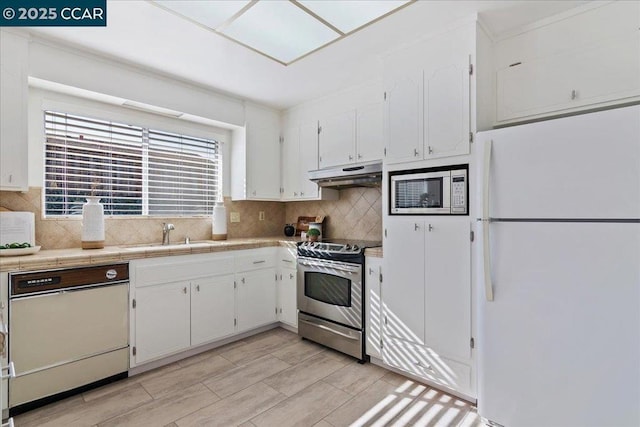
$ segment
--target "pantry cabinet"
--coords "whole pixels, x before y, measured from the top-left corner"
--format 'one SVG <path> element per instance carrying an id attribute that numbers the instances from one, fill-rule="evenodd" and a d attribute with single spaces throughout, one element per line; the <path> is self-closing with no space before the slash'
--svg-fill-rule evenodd
<path id="1" fill-rule="evenodd" d="M 0 177 L 0 190 L 11 191 L 28 191 L 28 165 L 27 116 L 28 94 L 27 72 L 28 52 L 28 40 L 7 31 L 0 31 Z"/>
<path id="2" fill-rule="evenodd" d="M 640 100 L 640 2 L 613 2 L 532 29 L 496 43 L 497 124 L 511 123 L 635 101 Z"/>
<path id="3" fill-rule="evenodd" d="M 248 103 L 245 107 L 245 128 L 233 131 L 231 154 L 231 188 L 233 200 L 280 200 L 280 125 L 278 112 Z"/>
<path id="4" fill-rule="evenodd" d="M 444 358 L 452 361 L 451 365 L 461 364 L 470 370 L 471 362 L 471 228 L 468 217 L 414 217 L 410 218 L 392 218 L 387 221 L 384 240 L 385 255 L 383 263 L 384 278 L 382 296 L 383 336 L 383 358 L 384 362 L 417 375 L 428 366 L 437 365 L 437 360 Z M 425 356 L 420 365 L 418 360 L 412 361 L 416 353 L 412 349 L 419 349 Z M 469 394 L 469 388 L 457 390 Z M 470 384 L 466 379 L 460 384 Z"/>

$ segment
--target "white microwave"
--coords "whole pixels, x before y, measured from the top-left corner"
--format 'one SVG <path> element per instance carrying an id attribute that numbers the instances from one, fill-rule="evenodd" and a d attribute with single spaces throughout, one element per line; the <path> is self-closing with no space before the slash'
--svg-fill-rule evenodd
<path id="1" fill-rule="evenodd" d="M 431 214 L 442 215 L 468 215 L 468 165 L 458 165 L 454 166 L 404 171 L 390 172 L 390 215 L 427 215 Z"/>

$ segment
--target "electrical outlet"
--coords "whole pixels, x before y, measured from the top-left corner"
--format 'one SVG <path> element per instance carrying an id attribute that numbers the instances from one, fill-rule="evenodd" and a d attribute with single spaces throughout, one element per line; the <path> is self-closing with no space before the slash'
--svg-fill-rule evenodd
<path id="1" fill-rule="evenodd" d="M 239 223 L 240 221 L 240 213 L 238 212 L 230 212 L 230 222 L 233 223 Z"/>
<path id="2" fill-rule="evenodd" d="M 264 221 L 265 219 L 265 212 L 263 211 L 259 211 L 259 219 L 260 221 Z"/>

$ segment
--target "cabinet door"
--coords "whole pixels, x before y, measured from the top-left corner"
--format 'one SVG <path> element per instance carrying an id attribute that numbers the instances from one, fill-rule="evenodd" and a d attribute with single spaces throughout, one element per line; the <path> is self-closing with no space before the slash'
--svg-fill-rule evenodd
<path id="1" fill-rule="evenodd" d="M 470 358 L 471 319 L 471 259 L 470 224 L 468 218 L 439 218 L 433 217 L 426 222 L 426 268 L 425 323 L 425 340 L 428 346 L 444 356 L 452 356 L 463 360 Z"/>
<path id="2" fill-rule="evenodd" d="M 393 336 L 424 345 L 425 333 L 425 319 L 424 315 L 425 291 L 424 287 L 425 273 L 425 255 L 423 222 L 405 218 L 399 219 L 394 218 L 388 221 L 384 243 L 385 254 L 383 263 L 385 275 L 383 301 L 384 331 L 385 335 Z"/>
<path id="3" fill-rule="evenodd" d="M 136 364 L 171 354 L 189 347 L 190 343 L 190 301 L 189 290 L 190 286 L 188 282 L 178 282 L 145 287 L 135 289 L 136 306 L 135 311 L 135 330 Z"/>
<path id="4" fill-rule="evenodd" d="M 424 157 L 428 159 L 457 155 L 469 154 L 470 108 L 470 98 L 469 85 L 470 81 L 469 66 L 469 55 L 463 55 L 458 62 L 443 64 L 434 57 L 434 61 L 438 65 L 426 69 L 424 75 Z"/>
<path id="5" fill-rule="evenodd" d="M 636 34 L 630 37 L 617 38 L 605 43 L 565 55 L 558 55 L 513 65 L 497 72 L 497 121 L 505 121 L 532 116 L 548 115 L 600 103 L 618 100 L 623 101 L 628 98 L 640 96 L 640 35 Z"/>
<path id="6" fill-rule="evenodd" d="M 225 276 L 213 277 L 196 280 L 191 282 L 191 346 L 197 345 L 229 335 L 234 332 L 235 304 L 234 275 L 226 275 Z"/>
<path id="7" fill-rule="evenodd" d="M 382 317 L 381 302 L 381 285 L 380 281 L 382 265 L 382 258 L 367 257 L 365 264 L 366 275 L 365 284 L 365 317 L 366 339 L 366 354 L 377 358 L 382 359 L 381 348 L 380 346 L 382 337 L 381 332 Z"/>
<path id="8" fill-rule="evenodd" d="M 422 127 L 423 75 L 421 71 L 397 77 L 388 86 L 386 92 L 386 118 L 385 141 L 386 153 L 385 160 L 388 164 L 422 159 Z"/>
<path id="9" fill-rule="evenodd" d="M 322 168 L 352 163 L 355 162 L 355 157 L 356 113 L 354 109 L 353 110 L 327 117 L 326 119 L 320 121 L 319 146 L 319 166 Z"/>
<path id="10" fill-rule="evenodd" d="M 291 326 L 297 327 L 297 278 L 296 269 L 281 269 L 278 278 L 278 320 Z"/>
<path id="11" fill-rule="evenodd" d="M 317 132 L 318 126 L 317 122 L 309 122 L 300 126 L 299 162 L 300 166 L 298 179 L 300 191 L 300 197 L 304 199 L 317 199 L 319 195 L 319 190 L 318 185 L 308 179 L 308 171 L 318 169 L 318 134 Z"/>
<path id="12" fill-rule="evenodd" d="M 357 110 L 357 120 L 356 143 L 357 151 L 356 162 L 365 162 L 377 160 L 381 160 L 383 156 L 383 103 L 377 103 Z"/>
<path id="13" fill-rule="evenodd" d="M 265 269 L 242 273 L 236 276 L 237 290 L 237 314 L 238 332 L 243 331 L 271 323 L 277 321 L 276 314 L 276 273 L 274 268 Z"/>
<path id="14" fill-rule="evenodd" d="M 27 125 L 27 57 L 28 53 L 27 40 L 9 33 L 3 32 L 0 38 L 0 175 L 0 190 L 28 190 L 28 177 L 27 170 L 28 166 Z"/>
<path id="15" fill-rule="evenodd" d="M 248 179 L 249 183 L 248 194 L 249 198 L 280 200 L 280 161 L 279 130 L 277 122 L 271 123 L 248 124 L 247 129 L 247 135 Z"/>
<path id="16" fill-rule="evenodd" d="M 300 179 L 300 162 L 299 158 L 301 154 L 299 150 L 300 136 L 300 126 L 293 126 L 285 129 L 283 133 L 282 154 L 282 178 L 283 198 L 288 199 L 293 199 L 299 196 L 301 186 Z"/>

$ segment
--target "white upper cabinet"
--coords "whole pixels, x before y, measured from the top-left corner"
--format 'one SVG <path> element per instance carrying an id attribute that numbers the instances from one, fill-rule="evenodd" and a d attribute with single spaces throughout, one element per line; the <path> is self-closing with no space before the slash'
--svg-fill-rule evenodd
<path id="1" fill-rule="evenodd" d="M 320 120 L 319 135 L 319 167 L 322 168 L 339 165 L 348 164 L 354 162 L 356 155 L 355 151 L 356 139 L 356 113 L 354 109 L 343 113 L 336 114 Z"/>
<path id="2" fill-rule="evenodd" d="M 23 191 L 28 189 L 28 162 L 27 117 L 28 87 L 27 78 L 28 40 L 24 38 L 2 30 L 0 34 L 0 172 L 0 190 L 14 191 L 18 190 Z"/>
<path id="3" fill-rule="evenodd" d="M 356 151 L 355 162 L 367 162 L 381 160 L 383 155 L 383 116 L 383 102 L 378 102 L 357 109 L 356 124 Z"/>
<path id="4" fill-rule="evenodd" d="M 329 189 L 321 189 L 308 178 L 308 171 L 318 169 L 318 126 L 317 121 L 308 121 L 298 125 L 291 125 L 284 128 L 281 147 L 282 169 L 282 200 L 300 200 L 337 199 L 338 195 L 337 191 Z"/>
<path id="5" fill-rule="evenodd" d="M 471 99 L 473 75 L 470 61 L 475 51 L 475 26 L 470 27 L 424 41 L 417 45 L 403 50 L 387 58 L 385 72 L 385 163 L 401 163 L 468 154 L 472 128 L 472 112 Z"/>
<path id="6" fill-rule="evenodd" d="M 497 123 L 507 123 L 544 117 L 640 100 L 640 2 L 613 2 L 576 15 L 541 26 L 513 37 L 502 40 L 496 44 Z"/>
<path id="7" fill-rule="evenodd" d="M 244 130 L 237 130 L 233 132 L 231 153 L 232 199 L 237 200 L 280 200 L 280 125 L 278 112 L 247 103 L 245 111 L 246 124 Z"/>
<path id="8" fill-rule="evenodd" d="M 320 120 L 319 145 L 319 168 L 382 160 L 383 140 L 383 106 L 380 102 L 362 106 L 339 114 L 332 115 Z"/>

